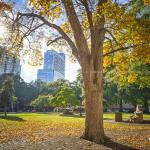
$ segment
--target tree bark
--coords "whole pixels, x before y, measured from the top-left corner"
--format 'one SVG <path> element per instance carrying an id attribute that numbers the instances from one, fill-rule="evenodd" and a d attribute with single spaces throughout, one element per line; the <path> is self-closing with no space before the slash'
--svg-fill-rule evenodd
<path id="1" fill-rule="evenodd" d="M 83 78 L 85 86 L 85 91 L 86 103 L 85 107 L 86 111 L 85 128 L 85 131 L 83 137 L 84 139 L 92 141 L 96 143 L 100 144 L 104 143 L 104 137 L 103 118 L 103 83 L 102 62 L 100 68 L 97 70 L 94 69 L 93 63 L 91 63 L 89 68 L 89 65 L 82 67 Z M 87 65 L 88 63 L 89 62 L 93 62 L 92 60 L 88 60 Z"/>

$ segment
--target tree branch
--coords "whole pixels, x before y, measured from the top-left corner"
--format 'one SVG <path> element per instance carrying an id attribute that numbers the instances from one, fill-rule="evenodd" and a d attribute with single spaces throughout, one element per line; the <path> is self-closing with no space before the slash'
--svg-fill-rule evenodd
<path id="1" fill-rule="evenodd" d="M 68 19 L 70 23 L 71 27 L 73 31 L 74 36 L 77 48 L 78 48 L 78 52 L 79 50 L 82 58 L 83 57 L 82 55 L 86 56 L 84 55 L 87 55 L 87 57 L 90 53 L 88 46 L 88 44 L 84 35 L 80 22 L 74 7 L 72 0 L 62 0 L 63 3 L 67 14 Z M 83 47 L 82 45 L 84 45 L 84 49 Z"/>
<path id="2" fill-rule="evenodd" d="M 83 0 L 83 1 L 81 0 L 80 2 L 83 4 L 84 7 L 85 7 L 86 13 L 87 14 L 88 22 L 89 22 L 90 28 L 92 30 L 93 29 L 93 19 L 92 19 L 92 12 L 89 10 L 88 1 L 87 0 Z M 92 32 L 92 31 L 91 31 Z M 91 34 L 92 34 L 92 33 Z"/>
<path id="3" fill-rule="evenodd" d="M 150 44 L 150 43 L 143 43 L 141 44 L 133 45 L 125 47 L 123 47 L 116 49 L 104 54 L 103 56 L 107 56 L 112 54 L 116 52 L 126 50 L 131 48 L 135 48 L 139 46 L 145 45 L 146 44 Z"/>
<path id="4" fill-rule="evenodd" d="M 106 32 L 110 35 L 117 45 L 121 46 L 118 42 L 115 37 L 109 30 L 105 29 Z"/>
<path id="5" fill-rule="evenodd" d="M 48 46 L 60 40 L 61 39 L 63 39 L 62 35 L 61 37 L 58 37 L 53 40 L 49 40 L 47 43 L 47 47 Z"/>
<path id="6" fill-rule="evenodd" d="M 63 38 L 64 39 L 65 39 L 72 50 L 73 55 L 74 55 L 78 58 L 79 58 L 78 55 L 78 51 L 75 44 L 73 42 L 63 30 L 63 29 L 55 24 L 51 23 L 48 21 L 43 17 L 38 15 L 39 14 L 29 13 L 18 13 L 17 17 L 15 21 L 16 22 L 17 20 L 18 22 L 20 18 L 23 17 L 35 17 L 41 20 L 43 23 L 51 28 L 55 29 Z"/>

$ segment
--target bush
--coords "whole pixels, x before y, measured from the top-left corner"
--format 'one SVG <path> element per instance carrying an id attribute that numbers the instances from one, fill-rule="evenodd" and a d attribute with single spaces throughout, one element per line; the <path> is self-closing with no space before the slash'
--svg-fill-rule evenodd
<path id="1" fill-rule="evenodd" d="M 51 106 L 51 99 L 54 97 L 51 95 L 39 95 L 39 97 L 35 99 L 35 100 L 31 102 L 31 106 L 32 106 L 39 109 L 43 109 L 47 108 Z"/>

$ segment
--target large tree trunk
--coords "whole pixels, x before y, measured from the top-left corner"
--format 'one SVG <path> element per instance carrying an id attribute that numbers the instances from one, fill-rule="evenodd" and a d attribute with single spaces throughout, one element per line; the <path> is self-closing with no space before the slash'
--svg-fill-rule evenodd
<path id="1" fill-rule="evenodd" d="M 83 77 L 85 86 L 86 107 L 86 112 L 85 127 L 84 138 L 86 139 L 100 144 L 104 142 L 104 137 L 103 118 L 103 84 L 102 69 L 102 65 L 99 71 L 96 71 L 92 69 L 93 67 L 87 69 L 82 69 L 83 73 Z"/>
<path id="2" fill-rule="evenodd" d="M 103 121 L 103 106 L 102 93 L 101 89 L 97 88 L 99 89 L 95 89 L 97 90 L 92 89 L 89 91 L 85 91 L 88 92 L 88 95 L 86 99 L 86 112 L 85 129 L 84 138 L 88 140 L 93 141 L 97 143 L 102 143 L 104 142 L 104 138 Z M 90 84 L 89 85 L 90 87 Z"/>
<path id="3" fill-rule="evenodd" d="M 103 93 L 102 88 L 103 74 L 102 69 L 103 71 L 103 44 L 105 37 L 105 32 L 104 28 L 105 18 L 104 16 L 100 17 L 97 17 L 94 23 L 92 19 L 92 15 L 89 10 L 88 12 L 87 10 L 88 20 L 90 25 L 91 39 L 91 48 L 89 48 L 88 43 L 88 41 L 84 34 L 84 32 L 77 14 L 74 7 L 73 0 L 62 0 L 63 3 L 65 8 L 69 23 L 70 23 L 73 32 L 76 48 L 77 46 L 76 50 L 73 46 L 73 51 L 75 56 L 78 60 L 82 68 L 82 71 L 85 89 L 86 109 L 85 131 L 84 136 L 85 139 L 96 142 L 97 143 L 103 143 L 104 141 L 103 117 Z M 84 3 L 83 1 L 84 5 L 88 10 L 88 4 L 85 0 Z M 102 5 L 103 1 L 98 3 L 98 5 Z M 72 46 L 72 42 L 70 45 Z"/>

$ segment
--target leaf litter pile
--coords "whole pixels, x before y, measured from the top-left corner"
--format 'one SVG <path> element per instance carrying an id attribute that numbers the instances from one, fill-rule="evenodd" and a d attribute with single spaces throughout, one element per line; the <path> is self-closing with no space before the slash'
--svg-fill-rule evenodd
<path id="1" fill-rule="evenodd" d="M 16 147 L 17 143 L 20 148 L 22 143 L 23 148 L 24 147 L 23 145 L 29 145 L 34 147 L 35 144 L 40 143 L 38 147 L 44 143 L 45 142 L 54 139 L 53 145 L 50 146 L 56 147 L 55 142 L 59 147 L 61 143 L 60 141 L 66 139 L 66 143 L 65 144 L 67 149 L 67 141 L 70 146 L 72 141 L 72 147 L 80 146 L 80 145 L 83 146 L 85 144 L 90 145 L 90 149 L 101 149 L 99 145 L 96 144 L 91 146 L 87 141 L 80 139 L 79 138 L 84 130 L 84 118 L 63 117 L 63 116 L 56 115 L 42 114 L 27 114 L 21 115 L 15 114 L 23 120 L 11 120 L 11 117 L 7 119 L 0 118 L 0 149 L 1 149 L 8 146 L 8 145 L 13 147 L 13 143 Z M 111 139 L 117 143 L 141 150 L 149 150 L 150 148 L 150 140 L 149 142 L 150 134 L 150 125 L 146 124 L 142 124 L 138 125 L 134 124 L 122 123 L 106 122 L 104 123 L 105 131 L 106 135 Z M 77 148 L 74 149 L 80 149 L 79 147 Z M 57 149 L 57 147 L 56 148 L 53 149 Z M 77 144 L 74 143 L 79 143 Z"/>

